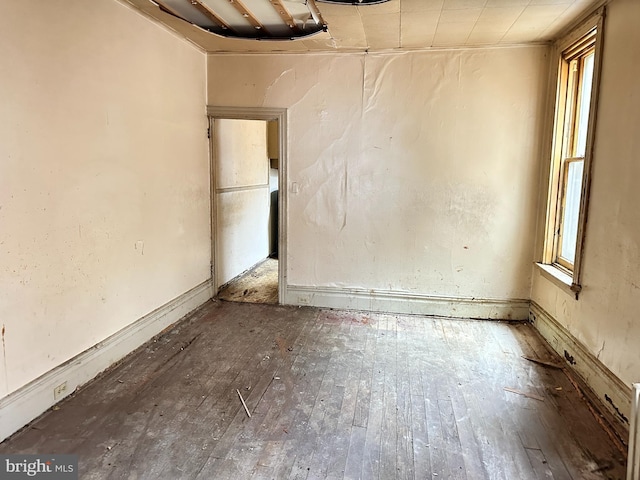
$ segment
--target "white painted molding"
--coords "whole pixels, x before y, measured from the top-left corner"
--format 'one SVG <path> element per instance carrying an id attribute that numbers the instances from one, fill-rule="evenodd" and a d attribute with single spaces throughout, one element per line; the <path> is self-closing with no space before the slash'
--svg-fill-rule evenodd
<path id="1" fill-rule="evenodd" d="M 141 318 L 85 351 L 8 395 L 0 399 L 0 442 L 36 418 L 65 397 L 106 369 L 213 297 L 212 281 L 209 279 Z M 66 391 L 58 398 L 54 398 L 54 388 L 66 382 Z"/>
<path id="2" fill-rule="evenodd" d="M 528 318 L 529 308 L 529 299 L 493 299 L 462 297 L 449 297 L 433 296 L 394 291 L 324 287 L 316 287 L 287 285 L 285 303 L 293 305 L 306 305 L 319 307 L 407 314 L 416 314 L 448 317 L 501 320 L 524 320 Z"/>
<path id="3" fill-rule="evenodd" d="M 631 414 L 631 423 L 628 446 L 627 471 L 627 475 L 626 480 L 640 480 L 640 383 L 633 384 L 633 398 Z"/>
<path id="4" fill-rule="evenodd" d="M 593 392 L 595 399 L 611 413 L 626 431 L 629 427 L 632 394 L 631 388 L 614 375 L 610 370 L 562 325 L 539 305 L 532 301 L 531 308 L 530 320 L 536 329 L 550 345 L 564 360 L 568 368 L 575 372 Z"/>
<path id="5" fill-rule="evenodd" d="M 216 106 L 207 105 L 207 114 L 210 120 L 209 125 L 212 130 L 212 119 L 218 118 L 227 119 L 266 120 L 278 120 L 279 166 L 278 171 L 279 175 L 278 214 L 278 296 L 280 305 L 286 303 L 287 282 L 288 214 L 288 112 L 286 108 L 251 107 Z M 213 193 L 211 197 L 212 227 L 211 237 L 212 241 L 212 256 L 213 260 L 212 273 L 216 295 L 219 290 L 217 268 L 218 263 L 215 258 L 216 252 L 216 207 Z M 210 152 L 211 192 L 215 192 L 215 149 L 213 143 L 214 135 L 210 134 Z"/>

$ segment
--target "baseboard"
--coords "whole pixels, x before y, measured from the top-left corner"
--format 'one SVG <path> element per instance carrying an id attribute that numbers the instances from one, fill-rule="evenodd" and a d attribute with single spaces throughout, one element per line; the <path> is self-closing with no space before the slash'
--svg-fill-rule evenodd
<path id="1" fill-rule="evenodd" d="M 564 359 L 566 366 L 578 376 L 589 388 L 593 392 L 588 392 L 598 404 L 613 416 L 625 430 L 629 430 L 629 421 L 631 409 L 632 389 L 617 377 L 594 355 L 563 326 L 539 305 L 535 302 L 531 302 L 530 320 L 536 329 L 557 353 Z"/>
<path id="2" fill-rule="evenodd" d="M 633 394 L 631 415 L 630 422 L 630 431 L 628 447 L 627 470 L 627 480 L 640 480 L 640 383 L 633 384 Z"/>
<path id="3" fill-rule="evenodd" d="M 213 297 L 212 281 L 209 279 L 162 306 L 73 358 L 46 373 L 17 390 L 0 399 L 0 442 L 36 418 L 65 397 L 150 339 Z M 54 388 L 66 382 L 65 392 L 54 398 Z"/>
<path id="4" fill-rule="evenodd" d="M 298 305 L 304 305 L 328 308 L 409 314 L 416 314 L 462 318 L 510 320 L 524 320 L 528 318 L 529 308 L 529 299 L 492 299 L 461 297 L 444 297 L 388 291 L 326 287 L 315 287 L 287 285 L 285 299 L 285 304 Z"/>

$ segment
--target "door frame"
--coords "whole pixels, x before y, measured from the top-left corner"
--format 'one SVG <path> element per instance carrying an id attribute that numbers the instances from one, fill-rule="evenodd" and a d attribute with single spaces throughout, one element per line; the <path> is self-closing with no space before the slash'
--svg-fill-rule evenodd
<path id="1" fill-rule="evenodd" d="M 214 138 L 214 119 L 221 119 L 260 120 L 269 121 L 276 120 L 278 124 L 279 161 L 278 170 L 278 303 L 285 304 L 287 281 L 287 239 L 288 219 L 287 215 L 288 203 L 287 193 L 288 179 L 287 119 L 288 113 L 286 108 L 239 107 L 212 106 L 208 105 L 207 112 L 209 129 L 210 173 L 210 206 L 211 238 L 211 273 L 215 296 L 218 292 L 217 279 L 216 238 L 217 216 L 215 167 L 218 161 L 215 157 Z"/>

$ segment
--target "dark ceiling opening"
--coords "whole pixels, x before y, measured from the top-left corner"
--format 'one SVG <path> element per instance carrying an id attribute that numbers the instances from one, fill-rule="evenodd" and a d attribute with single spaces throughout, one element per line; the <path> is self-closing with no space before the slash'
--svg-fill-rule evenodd
<path id="1" fill-rule="evenodd" d="M 289 40 L 306 37 L 322 31 L 326 31 L 327 27 L 320 14 L 313 0 L 149 0 L 164 11 L 209 32 L 226 37 L 265 40 Z"/>

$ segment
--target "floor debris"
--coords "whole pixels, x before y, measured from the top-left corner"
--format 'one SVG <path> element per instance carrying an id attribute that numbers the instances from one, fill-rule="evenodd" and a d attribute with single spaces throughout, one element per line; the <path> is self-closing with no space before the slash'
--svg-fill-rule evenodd
<path id="1" fill-rule="evenodd" d="M 560 370 L 564 368 L 562 365 L 560 365 L 529 357 L 523 355 L 522 358 L 529 361 L 543 366 Z"/>
<path id="2" fill-rule="evenodd" d="M 237 388 L 236 391 L 239 397 L 246 412 L 248 417 L 251 418 L 251 415 L 243 398 L 239 390 Z"/>
<path id="3" fill-rule="evenodd" d="M 410 479 L 519 480 L 554 479 L 623 480 L 627 470 L 624 456 L 567 378 L 568 368 L 552 369 L 517 360 L 522 354 L 563 365 L 530 325 L 392 314 L 211 301 L 182 322 L 130 356 L 59 404 L 61 409 L 44 415 L 0 445 L 0 455 L 63 449 L 80 457 L 79 478 L 249 479 L 314 478 Z M 543 396 L 544 402 L 498 393 L 505 386 Z M 238 388 L 252 418 L 239 402 Z M 286 354 L 281 355 L 275 340 L 279 338 Z M 179 352 L 199 332 L 198 340 Z M 149 361 L 149 345 L 156 349 Z"/>
<path id="4" fill-rule="evenodd" d="M 515 389 L 508 387 L 504 387 L 504 390 L 513 393 L 533 399 L 541 401 L 544 401 L 544 398 L 537 395 L 525 392 Z"/>

